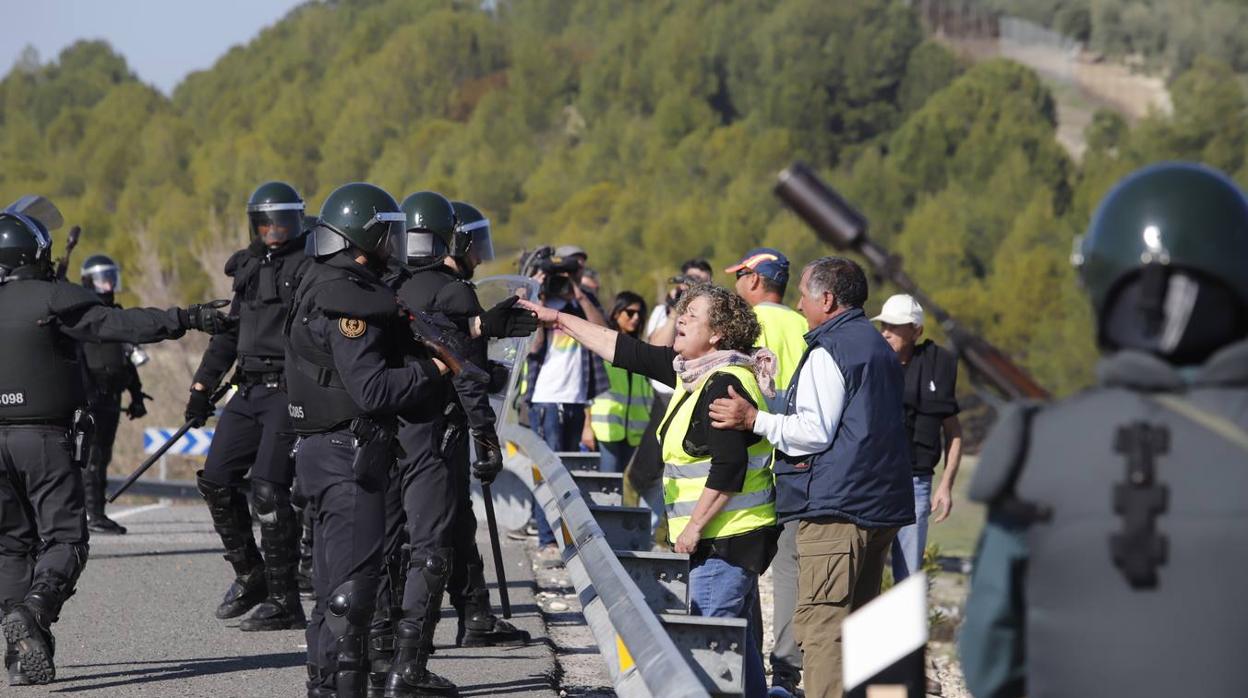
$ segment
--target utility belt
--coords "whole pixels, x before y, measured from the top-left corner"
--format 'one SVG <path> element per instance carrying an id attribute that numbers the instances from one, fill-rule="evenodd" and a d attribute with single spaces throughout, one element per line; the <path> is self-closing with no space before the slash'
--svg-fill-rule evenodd
<path id="1" fill-rule="evenodd" d="M 236 373 L 236 378 L 239 388 L 245 390 L 252 387 L 261 386 L 269 388 L 285 390 L 285 382 L 284 371 L 280 370 L 259 372 L 255 371 L 245 371 L 241 370 Z"/>

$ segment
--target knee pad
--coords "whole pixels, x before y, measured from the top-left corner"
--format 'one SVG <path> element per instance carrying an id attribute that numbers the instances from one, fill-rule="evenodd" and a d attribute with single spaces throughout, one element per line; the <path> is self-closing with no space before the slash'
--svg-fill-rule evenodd
<path id="1" fill-rule="evenodd" d="M 341 639 L 345 637 L 358 635 L 362 639 L 367 637 L 377 591 L 375 583 L 360 579 L 350 579 L 340 585 L 331 593 L 324 618 L 327 625 L 335 637 Z"/>
<path id="2" fill-rule="evenodd" d="M 423 558 L 415 556 L 410 557 L 409 567 L 413 570 L 428 577 L 441 578 L 446 577 L 450 572 L 453 559 L 453 548 L 438 548 Z M 406 553 L 410 555 L 410 548 Z"/>
<path id="3" fill-rule="evenodd" d="M 288 512 L 293 512 L 290 491 L 287 487 L 261 479 L 252 478 L 251 483 L 254 504 L 262 523 L 275 523 L 278 517 Z"/>

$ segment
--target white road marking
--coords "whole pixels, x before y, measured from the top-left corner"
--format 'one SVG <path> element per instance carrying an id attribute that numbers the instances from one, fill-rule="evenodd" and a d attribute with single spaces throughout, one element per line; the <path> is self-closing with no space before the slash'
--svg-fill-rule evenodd
<path id="1" fill-rule="evenodd" d="M 114 520 L 121 519 L 147 512 L 166 508 L 170 505 L 165 502 L 139 506 L 124 510 L 120 512 L 109 514 L 110 518 Z"/>

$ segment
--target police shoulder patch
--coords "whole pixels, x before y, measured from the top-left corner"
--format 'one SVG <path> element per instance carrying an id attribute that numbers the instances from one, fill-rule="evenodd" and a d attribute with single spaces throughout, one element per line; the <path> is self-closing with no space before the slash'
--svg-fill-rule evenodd
<path id="1" fill-rule="evenodd" d="M 364 319 L 343 317 L 339 321 L 339 329 L 342 335 L 350 339 L 358 338 L 364 334 L 367 328 L 367 323 Z"/>

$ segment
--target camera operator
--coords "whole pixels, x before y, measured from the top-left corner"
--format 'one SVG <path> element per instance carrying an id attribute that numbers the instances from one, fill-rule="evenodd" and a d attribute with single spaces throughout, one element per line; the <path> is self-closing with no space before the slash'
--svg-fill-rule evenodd
<path id="1" fill-rule="evenodd" d="M 570 336 L 557 329 L 548 329 L 535 335 L 528 358 L 529 418 L 531 427 L 553 451 L 577 451 L 589 407 L 595 397 L 609 388 L 608 376 L 601 359 L 586 350 Z M 526 266 L 533 270 L 532 277 L 541 286 L 541 301 L 546 307 L 585 319 L 597 325 L 608 326 L 605 316 L 596 298 L 581 287 L 581 281 L 588 255 L 582 248 L 566 244 L 552 251 L 548 248 L 535 252 L 532 259 Z M 539 542 L 539 558 L 551 561 L 559 559 L 554 535 L 540 509 L 534 504 L 533 515 Z"/>

